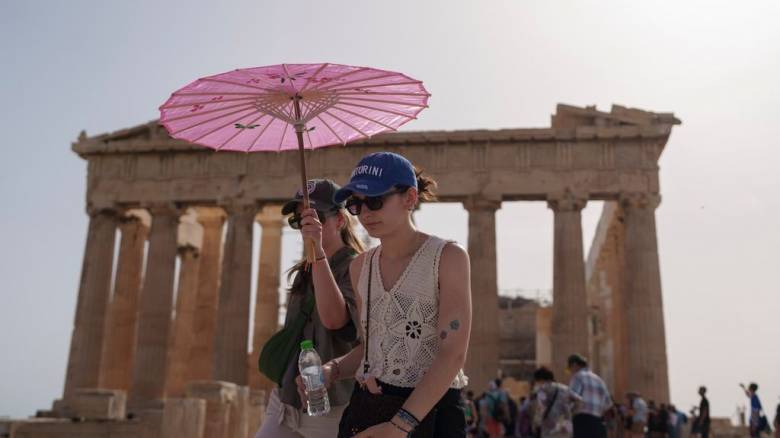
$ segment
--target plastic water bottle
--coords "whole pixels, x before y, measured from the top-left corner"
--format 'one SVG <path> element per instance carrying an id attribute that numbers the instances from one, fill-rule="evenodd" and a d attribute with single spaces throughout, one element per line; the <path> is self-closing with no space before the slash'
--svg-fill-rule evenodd
<path id="1" fill-rule="evenodd" d="M 305 390 L 308 401 L 307 411 L 310 416 L 320 416 L 328 414 L 330 410 L 330 405 L 327 390 L 325 386 L 323 370 L 320 357 L 313 347 L 313 342 L 310 340 L 305 340 L 300 344 L 301 350 L 298 361 L 299 371 L 305 386 Z"/>

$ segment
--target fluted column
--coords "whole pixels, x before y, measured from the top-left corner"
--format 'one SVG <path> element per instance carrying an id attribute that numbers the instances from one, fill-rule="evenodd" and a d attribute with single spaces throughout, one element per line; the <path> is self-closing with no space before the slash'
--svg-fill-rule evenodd
<path id="1" fill-rule="evenodd" d="M 256 204 L 230 204 L 225 206 L 228 216 L 227 228 L 219 293 L 217 328 L 214 350 L 214 379 L 231 382 L 241 385 L 247 385 L 247 360 L 249 325 L 251 298 L 251 272 L 253 228 L 257 208 Z"/>
<path id="2" fill-rule="evenodd" d="M 588 355 L 588 312 L 581 218 L 581 211 L 586 203 L 586 198 L 567 192 L 560 195 L 548 197 L 548 205 L 554 212 L 553 291 L 552 330 L 552 369 L 558 379 L 564 382 L 566 362 L 568 356 L 574 353 Z"/>
<path id="3" fill-rule="evenodd" d="M 216 334 L 219 280 L 222 260 L 223 227 L 225 219 L 225 212 L 220 208 L 197 208 L 197 219 L 203 228 L 203 238 L 200 255 L 200 264 L 198 273 L 197 296 L 194 313 L 193 324 L 193 341 L 190 351 L 187 370 L 187 381 L 211 380 L 213 372 L 214 344 Z"/>
<path id="4" fill-rule="evenodd" d="M 182 212 L 175 205 L 162 204 L 149 206 L 152 219 L 145 278 L 139 302 L 138 329 L 136 344 L 136 352 L 129 401 L 132 406 L 139 406 L 145 402 L 160 399 L 164 397 L 174 291 L 174 283 L 177 249 L 177 234 L 179 219 Z"/>
<path id="5" fill-rule="evenodd" d="M 143 264 L 146 240 L 149 232 L 150 218 L 146 210 L 133 210 L 120 219 L 121 238 L 116 271 L 114 291 L 109 308 L 109 315 L 101 365 L 101 388 L 117 389 L 128 391 L 130 386 L 135 348 L 137 325 L 138 303 L 143 275 Z"/>
<path id="6" fill-rule="evenodd" d="M 622 288 L 628 357 L 627 377 L 629 389 L 638 390 L 645 398 L 661 402 L 669 402 L 669 389 L 665 332 L 655 217 L 655 210 L 660 202 L 660 196 L 655 194 L 628 194 L 621 196 L 620 203 L 624 212 L 624 255 L 625 259 L 624 284 Z"/>
<path id="7" fill-rule="evenodd" d="M 258 372 L 257 363 L 260 352 L 265 343 L 278 329 L 279 294 L 283 217 L 279 206 L 267 206 L 257 218 L 262 228 L 257 289 L 255 308 L 253 340 L 253 347 L 248 366 L 250 386 L 254 389 L 272 389 L 274 384 L 263 375 Z"/>
<path id="8" fill-rule="evenodd" d="M 63 398 L 71 397 L 78 388 L 97 388 L 100 380 L 101 361 L 111 283 L 115 242 L 115 235 L 118 219 L 115 209 L 104 209 L 90 208 L 88 212 L 90 216 L 73 328 Z"/>
<path id="9" fill-rule="evenodd" d="M 470 380 L 469 386 L 478 390 L 486 388 L 490 380 L 496 378 L 499 367 L 499 320 L 496 251 L 496 238 L 495 211 L 501 207 L 501 201 L 478 198 L 472 198 L 463 203 L 469 215 L 468 249 L 471 267 L 472 323 L 470 342 L 465 371 Z"/>
<path id="10" fill-rule="evenodd" d="M 197 295 L 198 273 L 200 265 L 199 259 L 203 236 L 203 227 L 197 221 L 197 214 L 195 209 L 189 208 L 186 213 L 180 217 L 177 235 L 179 262 L 179 276 L 176 293 L 176 299 L 172 330 L 169 345 L 165 397 L 180 397 L 184 395 L 184 386 L 188 379 L 187 371 L 190 352 L 193 340 L 193 322 Z"/>
<path id="11" fill-rule="evenodd" d="M 179 247 L 179 257 L 180 263 L 179 278 L 176 297 L 176 308 L 169 350 L 168 375 L 166 381 L 166 397 L 183 397 L 187 376 L 188 360 L 193 339 L 193 324 L 197 290 L 199 263 L 199 251 L 196 247 L 189 245 Z"/>

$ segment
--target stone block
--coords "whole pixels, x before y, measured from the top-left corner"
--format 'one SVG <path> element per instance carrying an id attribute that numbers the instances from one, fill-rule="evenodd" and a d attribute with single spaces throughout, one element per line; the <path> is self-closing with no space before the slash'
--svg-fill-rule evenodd
<path id="1" fill-rule="evenodd" d="M 185 391 L 187 398 L 201 399 L 205 400 L 206 404 L 205 425 L 204 438 L 225 438 L 230 437 L 231 427 L 231 414 L 237 415 L 237 409 L 233 406 L 237 403 L 238 393 L 238 386 L 230 382 L 214 381 L 195 381 L 187 384 Z"/>
<path id="2" fill-rule="evenodd" d="M 206 401 L 202 399 L 189 398 L 191 399 L 166 399 L 164 402 L 160 438 L 176 438 L 180 437 L 195 438 L 203 438 L 205 430 L 206 410 Z"/>
<path id="3" fill-rule="evenodd" d="M 264 418 L 267 400 L 266 395 L 267 394 L 265 390 L 256 390 L 250 390 L 248 412 L 248 418 L 247 420 L 249 436 L 251 438 L 256 432 L 262 424 Z"/>
<path id="4" fill-rule="evenodd" d="M 52 410 L 56 416 L 64 418 L 77 418 L 87 420 L 120 420 L 126 418 L 126 393 L 120 390 L 116 390 L 92 388 L 77 389 L 74 395 L 66 399 L 59 399 L 54 401 Z"/>

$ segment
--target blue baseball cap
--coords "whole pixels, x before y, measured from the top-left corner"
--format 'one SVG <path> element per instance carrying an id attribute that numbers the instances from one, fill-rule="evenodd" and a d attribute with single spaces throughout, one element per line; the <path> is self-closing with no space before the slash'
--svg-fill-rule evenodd
<path id="1" fill-rule="evenodd" d="M 342 203 L 355 192 L 366 196 L 378 196 L 390 192 L 394 187 L 399 185 L 417 188 L 417 177 L 411 162 L 399 154 L 388 152 L 376 152 L 362 158 L 351 174 L 350 181 L 342 188 L 336 191 L 334 198 L 335 203 Z"/>

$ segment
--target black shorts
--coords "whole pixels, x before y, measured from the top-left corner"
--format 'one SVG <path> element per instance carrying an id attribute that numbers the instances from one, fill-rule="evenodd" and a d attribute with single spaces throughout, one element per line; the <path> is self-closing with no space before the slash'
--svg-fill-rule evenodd
<path id="1" fill-rule="evenodd" d="M 418 433 L 411 435 L 416 438 L 465 438 L 466 434 L 466 428 L 465 413 L 461 395 L 461 390 L 450 388 L 443 396 L 429 415 L 435 415 L 434 424 L 434 431 L 432 435 L 426 434 L 424 435 Z M 381 386 L 383 394 L 408 398 L 415 388 L 407 388 L 399 387 L 382 382 L 378 382 Z M 344 417 L 350 409 L 349 404 L 344 412 L 340 428 L 349 429 L 349 425 L 345 424 Z M 389 418 L 383 418 L 380 422 L 389 421 L 396 412 L 388 413 Z M 357 384 L 352 391 L 366 391 Z"/>
<path id="2" fill-rule="evenodd" d="M 573 438 L 606 438 L 607 434 L 605 425 L 603 419 L 589 414 L 578 414 L 573 416 Z"/>

